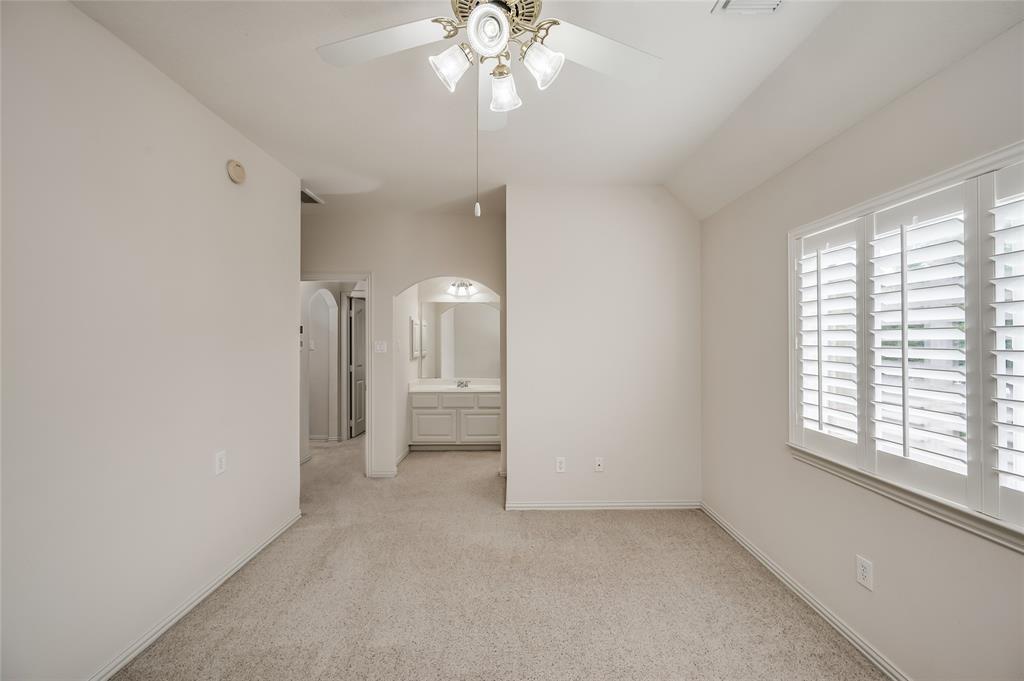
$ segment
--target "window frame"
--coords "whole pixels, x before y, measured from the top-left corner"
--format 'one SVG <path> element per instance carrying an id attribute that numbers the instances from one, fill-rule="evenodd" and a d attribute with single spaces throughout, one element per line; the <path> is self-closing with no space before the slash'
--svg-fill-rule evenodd
<path id="1" fill-rule="evenodd" d="M 788 442 L 794 458 L 1024 554 L 1024 526 L 1012 524 L 993 515 L 999 509 L 991 494 L 999 492 L 998 476 L 986 475 L 998 461 L 998 453 L 993 446 L 990 426 L 992 409 L 987 378 L 994 363 L 989 351 L 986 321 L 989 304 L 985 249 L 991 222 L 981 204 L 987 174 L 1024 160 L 1023 141 L 789 231 L 787 238 L 788 377 L 789 387 Z M 965 318 L 967 338 L 968 467 L 963 495 L 941 496 L 933 491 L 941 486 L 924 484 L 927 492 L 913 485 L 917 477 L 943 479 L 942 474 L 932 476 L 926 464 L 907 461 L 886 461 L 878 467 L 870 423 L 871 390 L 874 380 L 869 368 L 870 307 L 868 253 L 874 214 L 893 206 L 957 184 L 963 184 L 965 239 Z M 799 260 L 802 256 L 801 239 L 857 221 L 857 397 L 858 431 L 856 444 L 803 428 L 802 381 Z M 915 463 L 905 475 L 897 474 L 911 463 Z M 990 477 L 996 479 L 994 490 Z"/>

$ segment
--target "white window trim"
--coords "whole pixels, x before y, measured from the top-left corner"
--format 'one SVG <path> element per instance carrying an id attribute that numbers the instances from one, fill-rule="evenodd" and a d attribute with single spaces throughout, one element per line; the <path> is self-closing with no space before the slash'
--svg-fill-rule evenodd
<path id="1" fill-rule="evenodd" d="M 795 459 L 865 488 L 897 502 L 1024 555 L 1024 530 L 981 512 L 936 496 L 898 484 L 857 466 L 858 461 L 841 461 L 835 456 L 818 451 L 801 442 L 799 424 L 803 422 L 796 418 L 795 406 L 799 401 L 799 382 L 794 380 L 796 357 L 792 349 L 797 338 L 794 283 L 796 278 L 789 271 L 788 290 L 789 341 L 787 346 L 789 395 L 789 445 Z M 897 190 L 871 199 L 793 230 L 788 235 L 788 261 L 791 265 L 796 257 L 795 246 L 800 238 L 833 226 L 861 218 L 943 186 L 972 180 L 1017 161 L 1024 155 L 1024 140 Z M 860 320 L 867 319 L 861 314 L 863 301 L 858 298 L 858 316 Z M 861 423 L 865 420 L 866 408 L 860 405 Z M 858 322 L 858 335 L 862 337 L 865 324 Z M 858 278 L 866 275 L 866 268 L 858 267 Z M 860 437 L 865 438 L 868 430 L 861 428 Z M 864 347 L 858 338 L 858 348 Z"/>

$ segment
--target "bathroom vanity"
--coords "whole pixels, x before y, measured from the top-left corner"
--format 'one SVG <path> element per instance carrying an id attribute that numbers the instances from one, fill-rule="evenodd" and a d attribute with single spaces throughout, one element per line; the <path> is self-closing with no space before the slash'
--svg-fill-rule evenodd
<path id="1" fill-rule="evenodd" d="M 409 384 L 409 407 L 411 414 L 411 449 L 500 449 L 502 425 L 500 382 L 496 379 L 469 379 L 469 386 L 459 387 L 455 381 L 450 379 L 420 379 Z"/>

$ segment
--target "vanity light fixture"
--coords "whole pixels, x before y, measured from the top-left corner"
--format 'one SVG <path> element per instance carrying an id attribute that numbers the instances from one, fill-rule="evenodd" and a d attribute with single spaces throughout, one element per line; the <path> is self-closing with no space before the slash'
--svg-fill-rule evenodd
<path id="1" fill-rule="evenodd" d="M 460 280 L 451 283 L 447 290 L 447 293 L 456 297 L 465 298 L 471 297 L 479 291 L 472 282 L 465 280 Z"/>

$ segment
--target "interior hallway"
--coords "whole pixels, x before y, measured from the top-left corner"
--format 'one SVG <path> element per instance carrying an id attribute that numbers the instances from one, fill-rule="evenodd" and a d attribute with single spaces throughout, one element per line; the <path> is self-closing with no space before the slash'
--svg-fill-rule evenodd
<path id="1" fill-rule="evenodd" d="M 498 453 L 411 453 L 394 480 L 369 480 L 362 475 L 364 437 L 342 443 L 313 445 L 313 459 L 302 468 L 301 519 L 115 677 L 119 680 L 187 679 L 294 680 L 330 679 L 526 681 L 716 679 L 855 680 L 884 678 L 853 647 L 699 511 L 503 511 L 504 480 L 496 475 Z"/>

